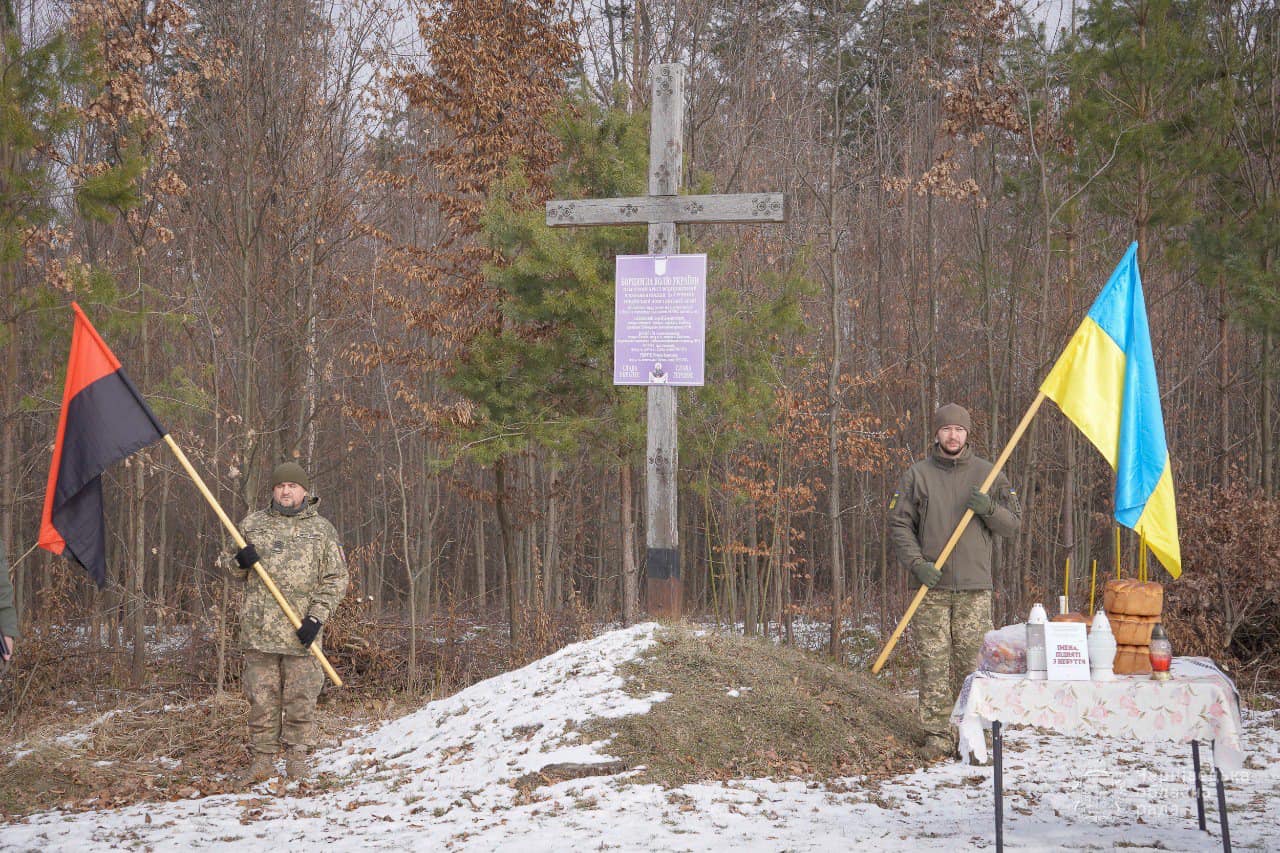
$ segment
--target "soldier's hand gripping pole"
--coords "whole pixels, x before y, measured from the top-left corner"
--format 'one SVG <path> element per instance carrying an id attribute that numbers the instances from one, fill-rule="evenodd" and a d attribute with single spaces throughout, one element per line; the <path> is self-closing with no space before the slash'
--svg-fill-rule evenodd
<path id="1" fill-rule="evenodd" d="M 247 543 L 236 526 L 227 515 L 183 452 L 170 435 L 166 433 L 164 439 L 188 475 L 193 481 L 235 542 L 238 548 L 243 549 Z M 295 631 L 301 626 L 302 621 L 259 562 L 255 562 L 253 568 L 284 613 Z M 335 686 L 342 686 L 343 682 L 316 643 L 309 645 L 310 653 L 315 656 L 325 673 Z"/>
<path id="2" fill-rule="evenodd" d="M 980 487 L 980 491 L 984 493 L 988 492 L 1045 398 L 1045 394 L 1042 390 L 1029 407 L 992 468 Z M 892 651 L 929 590 L 926 586 L 922 585 L 872 667 L 872 672 L 877 673 L 882 669 L 888 657 Z M 938 557 L 934 562 L 935 566 L 940 569 L 951 554 L 968 524 L 974 514 L 971 509 L 966 509 L 959 523 Z"/>

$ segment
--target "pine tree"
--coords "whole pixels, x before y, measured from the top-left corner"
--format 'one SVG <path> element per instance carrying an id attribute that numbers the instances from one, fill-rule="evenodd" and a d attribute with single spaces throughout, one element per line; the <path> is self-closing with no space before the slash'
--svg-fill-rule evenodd
<path id="1" fill-rule="evenodd" d="M 1266 494 L 1274 494 L 1271 381 L 1274 340 L 1280 329 L 1280 105 L 1277 101 L 1277 73 L 1280 68 L 1280 13 L 1272 3 L 1248 2 L 1217 5 L 1209 33 L 1215 73 L 1210 96 L 1204 99 L 1210 117 L 1200 138 L 1204 151 L 1199 161 L 1206 180 L 1199 195 L 1202 200 L 1190 239 L 1197 262 L 1200 281 L 1220 301 L 1220 347 L 1227 346 L 1225 324 L 1228 314 L 1261 337 L 1259 442 L 1261 447 L 1261 484 Z M 1227 476 L 1226 449 L 1230 440 L 1224 425 L 1220 441 L 1220 478 Z M 1228 379 L 1219 375 L 1220 389 L 1225 392 Z"/>
<path id="2" fill-rule="evenodd" d="M 1066 44 L 1074 101 L 1067 118 L 1078 145 L 1078 165 L 1081 182 L 1090 181 L 1089 202 L 1104 215 L 1121 219 L 1139 244 L 1139 260 L 1144 266 L 1154 245 L 1153 228 L 1167 241 L 1171 230 L 1191 220 L 1194 182 L 1199 143 L 1195 129 L 1204 122 L 1202 93 L 1211 78 L 1205 47 L 1205 12 L 1202 0 L 1100 0 L 1087 6 L 1078 36 Z"/>

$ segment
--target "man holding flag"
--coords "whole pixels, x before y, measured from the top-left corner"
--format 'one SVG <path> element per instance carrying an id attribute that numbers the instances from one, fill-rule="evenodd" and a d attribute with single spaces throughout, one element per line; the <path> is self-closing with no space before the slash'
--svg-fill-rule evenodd
<path id="1" fill-rule="evenodd" d="M 273 600 L 279 609 L 270 635 L 272 647 L 258 650 L 315 661 L 337 687 L 343 684 L 315 641 L 322 625 L 346 590 L 347 571 L 333 526 L 316 514 L 301 468 L 293 462 L 277 468 L 274 480 L 279 515 L 292 523 L 273 522 L 270 511 L 249 516 L 274 555 L 288 550 L 296 562 L 315 557 L 323 581 L 319 586 L 291 581 L 282 592 L 184 453 L 159 422 L 114 355 L 77 304 L 73 303 L 74 322 L 62 404 L 51 463 L 38 545 L 82 565 L 100 587 L 105 586 L 108 573 L 101 476 L 108 467 L 156 441 L 164 441 L 241 550 L 235 556 L 241 568 L 257 577 L 245 595 L 257 624 L 267 625 L 269 618 L 260 602 Z M 306 720 L 298 717 L 296 726 L 284 732 L 284 743 L 298 747 L 292 771 L 305 772 L 310 730 Z M 8 610 L 0 602 L 0 628 L 10 639 L 16 635 L 16 619 L 9 634 Z M 264 738 L 268 769 L 280 743 Z M 321 685 L 307 686 L 312 710 Z M 278 708 L 274 728 L 279 739 L 280 724 Z M 304 672 L 304 667 L 294 665 L 290 672 Z M 256 524 L 262 515 L 272 523 Z"/>
<path id="2" fill-rule="evenodd" d="M 1010 537 L 1020 527 L 1021 507 L 1008 479 L 1001 474 L 989 492 L 980 485 L 992 469 L 992 463 L 975 455 L 967 441 L 972 426 L 968 410 L 951 402 L 937 409 L 932 420 L 934 439 L 929 456 L 909 467 L 891 501 L 888 520 L 889 535 L 900 562 L 923 587 L 933 590 L 922 604 L 915 628 L 920 650 L 918 712 L 927 734 L 925 748 L 931 757 L 945 757 L 954 751 L 948 720 L 959 688 L 977 656 L 984 633 L 991 628 L 993 536 Z M 958 522 L 969 512 L 981 519 L 960 538 L 951 559 L 940 566 L 936 564 Z"/>
<path id="3" fill-rule="evenodd" d="M 985 492 L 994 482 L 1045 399 L 1053 399 L 1116 471 L 1114 519 L 1138 533 L 1171 576 L 1177 579 L 1182 570 L 1171 459 L 1168 451 L 1149 326 L 1137 258 L 1138 243 L 1132 243 L 1055 364 L 980 487 Z M 871 668 L 878 674 L 929 590 L 923 584 Z M 944 564 L 966 531 L 976 508 L 970 505 L 934 564 L 935 569 Z"/>
<path id="4" fill-rule="evenodd" d="M 234 574 L 241 581 L 247 580 L 254 564 L 261 560 L 294 610 L 303 616 L 300 627 L 294 629 L 263 584 L 249 581 L 241 611 L 240 642 L 244 652 L 242 680 L 250 704 L 249 729 L 252 760 L 240 779 L 245 783 L 262 781 L 271 776 L 277 754 L 284 751 L 287 777 L 299 780 L 309 772 L 308 752 L 314 745 L 314 710 L 325 676 L 310 650 L 312 643 L 320 644 L 321 629 L 345 594 L 349 575 L 335 527 L 315 510 L 319 499 L 309 494 L 310 481 L 300 464 L 288 462 L 276 466 L 271 476 L 272 498 L 269 508 L 252 513 L 240 523 L 248 544 L 235 554 Z"/>

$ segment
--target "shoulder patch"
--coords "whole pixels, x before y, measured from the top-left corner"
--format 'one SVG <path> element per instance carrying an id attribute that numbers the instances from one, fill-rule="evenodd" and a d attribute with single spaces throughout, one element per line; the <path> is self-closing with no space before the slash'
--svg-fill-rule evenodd
<path id="1" fill-rule="evenodd" d="M 900 492 L 895 492 L 891 498 L 888 506 L 889 510 L 893 510 L 895 508 L 900 496 Z"/>

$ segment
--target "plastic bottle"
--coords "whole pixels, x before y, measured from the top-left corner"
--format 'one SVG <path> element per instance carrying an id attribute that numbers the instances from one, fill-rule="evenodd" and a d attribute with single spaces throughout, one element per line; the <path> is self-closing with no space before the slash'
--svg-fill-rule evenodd
<path id="1" fill-rule="evenodd" d="M 1026 625 L 1027 637 L 1027 670 L 1028 678 L 1034 680 L 1047 680 L 1047 661 L 1045 631 L 1045 625 L 1047 621 L 1047 615 L 1042 603 L 1035 603 L 1032 609 Z"/>
<path id="2" fill-rule="evenodd" d="M 1088 637 L 1088 648 L 1091 680 L 1110 681 L 1115 680 L 1113 668 L 1117 647 L 1116 641 L 1104 609 L 1099 609 L 1092 622 L 1092 628 Z"/>

